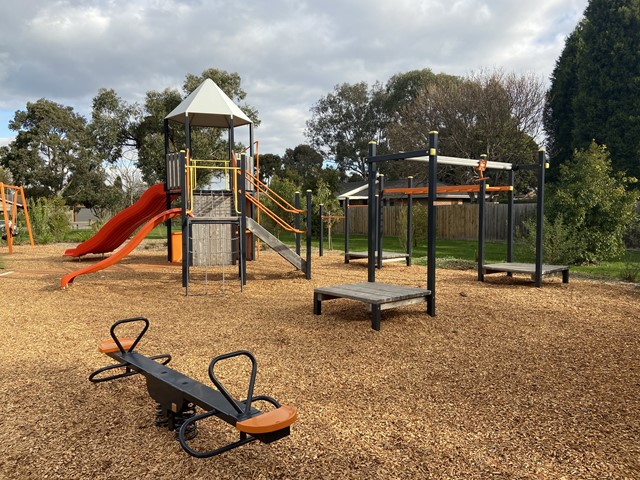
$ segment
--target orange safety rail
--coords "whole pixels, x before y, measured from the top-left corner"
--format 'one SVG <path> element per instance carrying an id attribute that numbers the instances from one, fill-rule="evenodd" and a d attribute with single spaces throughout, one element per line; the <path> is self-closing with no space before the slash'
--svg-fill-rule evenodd
<path id="1" fill-rule="evenodd" d="M 306 210 L 298 209 L 292 205 L 287 201 L 271 189 L 265 184 L 249 172 L 245 172 L 246 176 L 258 191 L 263 193 L 278 206 L 288 213 L 304 213 Z M 275 196 L 277 198 L 272 198 Z"/>
<path id="2" fill-rule="evenodd" d="M 303 234 L 306 233 L 306 230 L 300 230 L 295 228 L 291 226 L 268 208 L 250 195 L 246 195 L 246 198 L 254 205 L 265 213 L 280 226 L 286 230 L 295 233 Z"/>
<path id="3" fill-rule="evenodd" d="M 288 405 L 282 405 L 278 408 L 245 420 L 237 422 L 235 426 L 241 432 L 252 434 L 264 434 L 278 431 L 289 426 L 295 422 L 297 417 L 297 412 L 295 408 Z"/>

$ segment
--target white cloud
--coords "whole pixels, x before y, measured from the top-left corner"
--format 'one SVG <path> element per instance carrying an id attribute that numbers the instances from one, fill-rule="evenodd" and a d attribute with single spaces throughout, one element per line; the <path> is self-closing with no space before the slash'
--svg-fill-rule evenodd
<path id="1" fill-rule="evenodd" d="M 302 0 L 246 1 L 240 2 L 173 0 L 111 0 L 107 3 L 82 0 L 33 0 L 12 3 L 0 20 L 0 109 L 13 112 L 42 97 L 73 106 L 81 113 L 88 112 L 92 98 L 101 87 L 114 88 L 125 100 L 140 101 L 149 90 L 180 86 L 185 75 L 213 67 L 239 73 L 248 94 L 246 101 L 259 110 L 262 125 L 257 133 L 265 152 L 281 153 L 305 141 L 302 133 L 311 105 L 341 82 L 385 81 L 395 73 L 427 67 L 439 73 L 462 74 L 485 67 L 536 73 L 547 79 L 568 35 L 579 21 L 588 0 L 419 0 L 327 0 L 320 3 Z M 0 125 L 0 136 L 10 136 L 4 125 Z"/>

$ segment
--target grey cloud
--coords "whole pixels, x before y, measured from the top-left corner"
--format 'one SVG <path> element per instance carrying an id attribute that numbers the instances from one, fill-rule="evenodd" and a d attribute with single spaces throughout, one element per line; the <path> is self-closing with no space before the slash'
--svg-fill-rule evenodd
<path id="1" fill-rule="evenodd" d="M 302 133 L 310 106 L 339 83 L 385 81 L 395 73 L 424 67 L 460 75 L 486 66 L 526 72 L 533 71 L 547 78 L 562 47 L 564 35 L 572 32 L 588 0 L 493 0 L 393 0 L 330 0 L 322 2 L 283 0 L 265 2 L 249 0 L 243 2 L 168 0 L 56 1 L 34 0 L 27 2 L 11 2 L 4 6 L 0 27 L 0 110 L 15 111 L 30 101 L 43 97 L 69 104 L 86 113 L 92 98 L 101 87 L 113 88 L 128 101 L 140 101 L 148 90 L 181 85 L 186 73 L 199 73 L 210 66 L 240 73 L 249 103 L 258 109 L 263 122 L 259 134 L 265 150 L 279 153 L 304 141 Z"/>

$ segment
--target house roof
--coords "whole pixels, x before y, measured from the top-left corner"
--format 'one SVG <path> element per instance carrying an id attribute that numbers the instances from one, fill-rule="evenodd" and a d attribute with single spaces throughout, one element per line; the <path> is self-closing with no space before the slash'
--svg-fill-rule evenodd
<path id="1" fill-rule="evenodd" d="M 211 79 L 206 79 L 170 113 L 164 118 L 166 119 L 182 123 L 184 124 L 188 115 L 190 126 L 230 128 L 232 117 L 234 127 L 253 123 L 248 116 L 237 106 L 233 102 Z"/>

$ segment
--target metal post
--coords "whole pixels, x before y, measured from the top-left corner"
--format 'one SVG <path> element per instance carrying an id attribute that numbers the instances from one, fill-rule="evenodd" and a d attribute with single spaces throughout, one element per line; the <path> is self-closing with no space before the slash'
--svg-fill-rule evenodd
<path id="1" fill-rule="evenodd" d="M 412 231 L 413 229 L 412 220 L 413 196 L 410 192 L 407 196 L 407 251 L 406 249 L 407 257 L 406 262 L 407 266 L 411 266 L 412 262 L 411 258 L 412 252 Z M 409 189 L 413 187 L 413 177 L 409 176 L 407 180 L 407 185 Z"/>
<path id="2" fill-rule="evenodd" d="M 164 141 L 165 165 L 165 183 L 166 205 L 166 210 L 171 209 L 171 197 L 169 191 L 169 175 L 170 167 L 168 158 L 169 152 L 169 136 L 168 119 L 164 119 L 163 125 Z M 171 227 L 171 220 L 167 220 L 165 223 L 167 236 L 167 243 L 168 247 L 167 254 L 167 261 L 171 263 L 172 256 Z"/>
<path id="3" fill-rule="evenodd" d="M 507 254 L 506 261 L 510 263 L 513 261 L 514 226 L 515 222 L 514 195 L 514 186 L 515 174 L 513 169 L 509 171 L 508 177 L 508 181 L 511 189 L 508 193 L 508 207 L 507 240 Z"/>
<path id="4" fill-rule="evenodd" d="M 312 236 L 312 191 L 307 189 L 306 194 L 307 198 L 307 202 L 306 211 L 307 209 L 306 222 L 306 270 L 305 272 L 307 281 L 311 279 L 311 268 Z"/>
<path id="5" fill-rule="evenodd" d="M 544 149 L 540 149 L 538 153 L 538 177 L 537 200 L 536 248 L 535 281 L 536 287 L 542 287 L 542 282 L 543 247 L 543 238 L 544 200 L 544 186 L 545 180 L 546 158 Z"/>
<path id="6" fill-rule="evenodd" d="M 180 153 L 180 181 L 181 203 L 181 220 L 182 242 L 182 286 L 186 288 L 188 283 L 189 253 L 188 249 L 189 231 L 188 218 L 186 212 L 186 203 L 187 199 L 186 184 L 186 155 L 184 149 Z"/>
<path id="7" fill-rule="evenodd" d="M 431 131 L 429 135 L 429 173 L 428 186 L 429 190 L 428 199 L 428 230 L 427 235 L 428 239 L 427 254 L 427 262 L 428 266 L 427 277 L 427 287 L 431 292 L 430 296 L 427 301 L 427 311 L 430 316 L 436 316 L 436 242 L 436 226 L 435 201 L 437 193 L 437 163 L 438 131 Z"/>
<path id="8" fill-rule="evenodd" d="M 375 272 L 376 224 L 376 220 L 377 216 L 376 211 L 375 186 L 376 182 L 376 163 L 371 160 L 376 155 L 376 141 L 371 141 L 368 146 L 368 282 L 375 282 Z"/>
<path id="9" fill-rule="evenodd" d="M 240 203 L 240 208 L 239 237 L 238 243 L 239 247 L 238 255 L 239 261 L 239 273 L 241 286 L 246 285 L 246 233 L 247 229 L 246 224 L 246 176 L 245 172 L 246 166 L 246 154 L 242 153 L 240 160 L 240 182 L 241 186 Z"/>
<path id="10" fill-rule="evenodd" d="M 320 221 L 319 243 L 319 256 L 322 257 L 323 255 L 323 242 L 324 222 L 324 218 L 323 220 L 324 212 L 324 205 L 320 203 L 319 207 Z"/>
<path id="11" fill-rule="evenodd" d="M 378 179 L 378 190 L 377 213 L 377 254 L 377 268 L 382 269 L 383 251 L 384 219 L 383 211 L 384 203 L 384 174 L 379 174 Z"/>
<path id="12" fill-rule="evenodd" d="M 294 199 L 294 206 L 297 211 L 294 218 L 294 228 L 299 232 L 301 225 L 300 212 L 300 192 L 296 191 Z M 300 233 L 296 232 L 295 235 L 295 243 L 296 253 L 299 257 L 301 250 L 301 238 Z"/>
<path id="13" fill-rule="evenodd" d="M 347 264 L 349 263 L 349 255 L 348 257 L 349 251 L 350 224 L 349 211 L 349 198 L 345 198 L 344 203 L 344 246 L 344 263 Z"/>
<path id="14" fill-rule="evenodd" d="M 486 180 L 481 179 L 479 184 L 478 201 L 478 247 L 477 258 L 478 270 L 477 275 L 478 281 L 484 281 L 484 263 L 485 241 L 485 226 Z"/>

